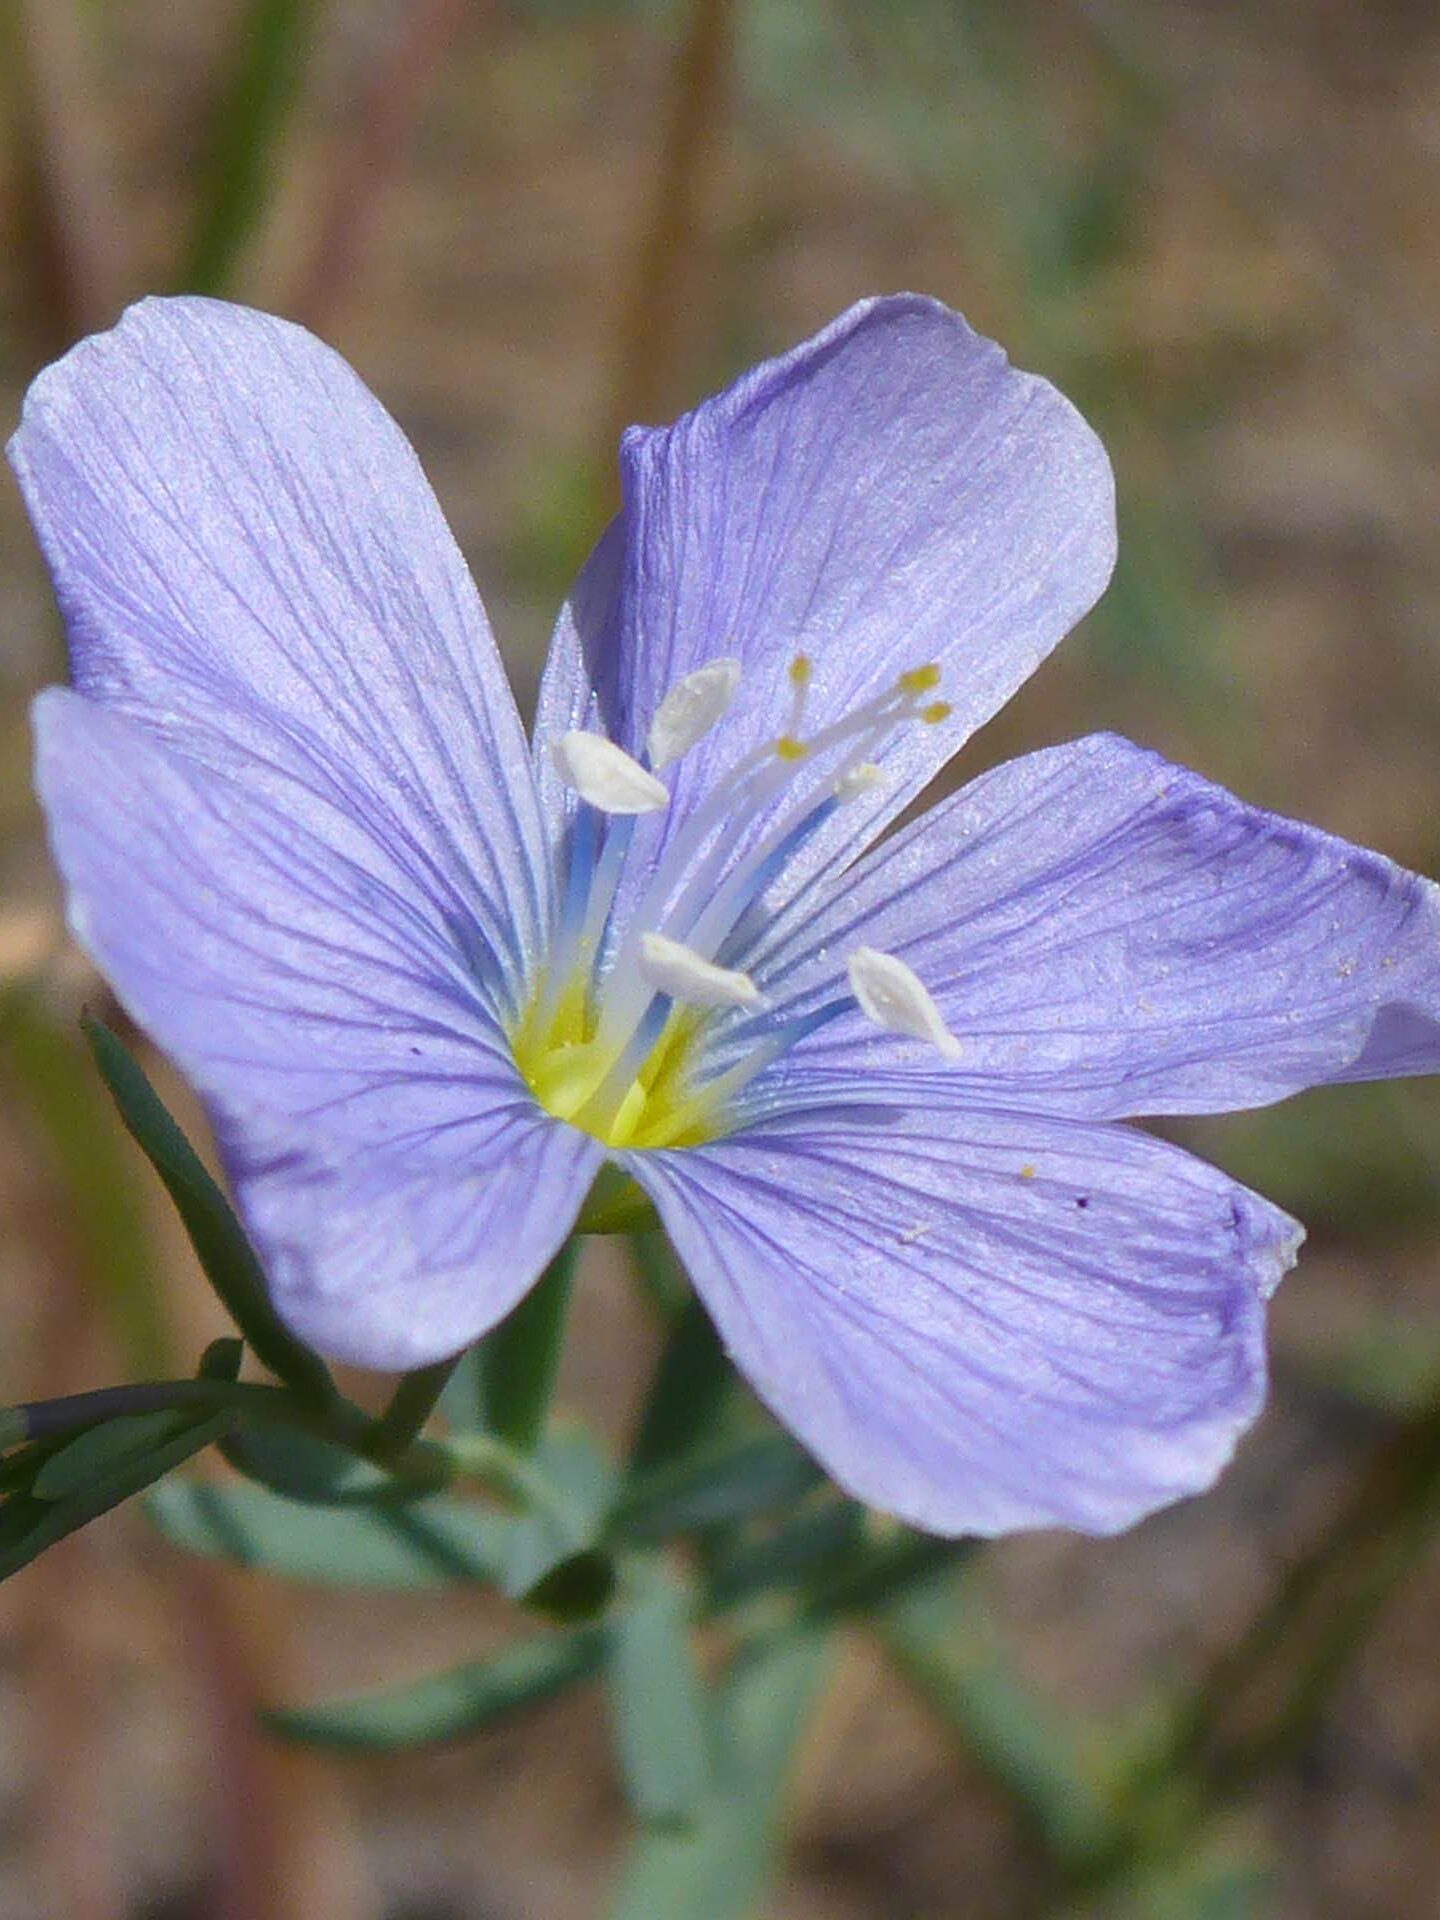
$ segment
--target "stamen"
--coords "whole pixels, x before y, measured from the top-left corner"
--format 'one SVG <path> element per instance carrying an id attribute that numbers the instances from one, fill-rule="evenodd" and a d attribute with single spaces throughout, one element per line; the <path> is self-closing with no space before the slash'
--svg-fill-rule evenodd
<path id="1" fill-rule="evenodd" d="M 715 965 L 684 944 L 649 931 L 640 939 L 639 970 L 651 987 L 673 1000 L 709 1007 L 758 1007 L 763 998 L 749 975 Z"/>
<path id="2" fill-rule="evenodd" d="M 931 691 L 939 685 L 941 678 L 941 669 L 937 663 L 931 662 L 901 673 L 897 681 L 898 690 L 906 695 L 915 696 Z"/>
<path id="3" fill-rule="evenodd" d="M 833 791 L 836 799 L 843 804 L 883 787 L 885 783 L 885 776 L 880 768 L 872 762 L 865 761 L 843 773 L 834 783 Z"/>
<path id="4" fill-rule="evenodd" d="M 946 1026 L 930 994 L 916 974 L 899 957 L 869 948 L 859 948 L 849 957 L 848 972 L 851 986 L 863 1014 L 883 1029 L 928 1042 L 948 1061 L 955 1062 L 962 1056 L 960 1042 Z"/>
<path id="5" fill-rule="evenodd" d="M 571 836 L 568 881 L 541 983 L 517 1040 L 517 1060 L 544 1107 L 612 1145 L 710 1138 L 724 1111 L 764 1069 L 821 1026 L 858 1007 L 882 1029 L 924 1041 L 951 1062 L 961 1057 L 961 1046 L 913 970 L 894 956 L 862 947 L 848 960 L 848 991 L 798 1021 L 763 1014 L 764 996 L 744 961 L 765 951 L 767 900 L 781 873 L 838 808 L 885 785 L 879 760 L 896 731 L 949 718 L 950 703 L 930 697 L 941 678 L 933 661 L 897 674 L 883 690 L 807 733 L 804 722 L 814 671 L 807 655 L 796 654 L 787 668 L 790 710 L 783 730 L 742 750 L 680 821 L 657 823 L 653 857 L 614 920 L 636 816 L 665 809 L 671 797 L 655 773 L 686 753 L 724 717 L 740 684 L 740 662 L 727 657 L 708 662 L 679 679 L 657 706 L 648 730 L 643 763 L 597 732 L 569 731 L 552 748 L 561 775 L 583 801 Z M 728 1069 L 703 1078 L 712 1031 L 722 1020 Z"/>
<path id="6" fill-rule="evenodd" d="M 619 746 L 600 735 L 582 731 L 570 731 L 554 744 L 553 756 L 564 781 L 587 802 L 606 814 L 634 815 L 661 810 L 668 805 L 669 795 L 666 787 Z"/>
<path id="7" fill-rule="evenodd" d="M 739 660 L 725 657 L 710 662 L 682 677 L 667 693 L 657 709 L 650 725 L 647 744 L 651 767 L 657 772 L 682 756 L 718 723 L 730 706 L 742 675 Z"/>
<path id="8" fill-rule="evenodd" d="M 798 652 L 793 658 L 788 669 L 788 676 L 792 690 L 792 704 L 787 736 L 798 741 L 801 736 L 805 709 L 813 676 L 813 667 L 809 656 Z"/>

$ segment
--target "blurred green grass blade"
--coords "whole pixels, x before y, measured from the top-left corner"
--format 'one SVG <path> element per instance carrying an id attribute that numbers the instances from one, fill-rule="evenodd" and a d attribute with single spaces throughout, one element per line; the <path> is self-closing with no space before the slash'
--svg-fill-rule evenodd
<path id="1" fill-rule="evenodd" d="M 637 1477 L 623 1492 L 612 1522 L 617 1537 L 639 1542 L 660 1542 L 676 1534 L 743 1518 L 764 1510 L 789 1505 L 821 1482 L 820 1470 L 794 1441 L 776 1432 L 695 1458 Z"/>
<path id="2" fill-rule="evenodd" d="M 533 1706 L 587 1677 L 599 1666 L 604 1650 L 604 1634 L 592 1628 L 522 1640 L 495 1655 L 401 1687 L 307 1708 L 273 1708 L 264 1715 L 267 1726 L 283 1737 L 308 1744 L 344 1750 L 383 1751 L 415 1747 L 475 1733 L 499 1719 Z"/>
<path id="3" fill-rule="evenodd" d="M 194 1553 L 304 1583 L 410 1590 L 467 1581 L 502 1584 L 515 1523 L 465 1500 L 431 1495 L 394 1509 L 320 1508 L 298 1504 L 257 1485 L 230 1486 L 188 1479 L 157 1488 L 146 1505 L 152 1521 L 172 1543 Z"/>
<path id="4" fill-rule="evenodd" d="M 49 1547 L 152 1484 L 221 1437 L 234 1421 L 235 1413 L 228 1411 L 188 1423 L 178 1434 L 154 1447 L 116 1459 L 63 1499 L 44 1501 L 22 1494 L 0 1510 L 0 1580 L 7 1578 Z"/>
<path id="5" fill-rule="evenodd" d="M 85 1493 L 98 1477 L 148 1453 L 182 1429 L 194 1424 L 193 1416 L 177 1411 L 122 1416 L 77 1434 L 47 1460 L 31 1482 L 30 1491 L 37 1499 L 54 1502 Z"/>
<path id="6" fill-rule="evenodd" d="M 535 1447 L 545 1427 L 557 1372 L 564 1325 L 580 1245 L 573 1236 L 553 1259 L 537 1283 L 481 1345 L 481 1365 L 484 1382 L 486 1423 L 490 1431 L 513 1447 L 527 1452 Z"/>
<path id="7" fill-rule="evenodd" d="M 202 183 L 190 239 L 178 279 L 178 291 L 215 295 L 227 292 L 241 254 L 265 212 L 278 171 L 278 154 L 289 108 L 299 84 L 309 32 L 319 0 L 245 0 L 236 28 L 228 76 L 222 83 L 212 119 L 212 135 L 200 170 Z"/>
<path id="8" fill-rule="evenodd" d="M 81 1023 L 96 1063 L 129 1132 L 154 1167 L 169 1193 L 207 1277 L 256 1356 L 282 1380 L 312 1400 L 333 1400 L 335 1389 L 323 1361 L 291 1336 L 272 1308 L 259 1262 L 230 1204 L 124 1043 L 102 1022 L 87 1016 Z"/>
<path id="9" fill-rule="evenodd" d="M 963 1584 L 944 1574 L 889 1602 L 878 1619 L 878 1634 L 891 1659 L 930 1708 L 958 1734 L 967 1752 L 991 1780 L 1001 1787 L 1061 1860 L 1090 1857 L 1112 1837 L 1106 1798 L 1083 1764 L 1081 1752 L 1058 1721 L 1029 1693 L 995 1647 L 977 1608 L 965 1605 Z"/>
<path id="10" fill-rule="evenodd" d="M 679 1582 L 661 1565 L 636 1568 L 634 1597 L 618 1608 L 610 1627 L 607 1670 L 612 1727 L 622 1776 L 633 1811 L 644 1821 L 664 1824 L 689 1821 L 696 1812 L 709 1781 L 708 1731 L 705 1699 L 691 1641 L 692 1606 Z"/>
<path id="11" fill-rule="evenodd" d="M 748 1920 L 757 1910 L 774 1865 L 783 1826 L 785 1782 L 824 1672 L 826 1637 L 812 1629 L 794 1628 L 740 1651 L 716 1695 L 711 1728 L 712 1782 L 691 1823 L 686 1828 L 653 1828 L 642 1835 L 623 1874 L 608 1920 Z"/>
<path id="12" fill-rule="evenodd" d="M 103 1307 L 122 1352 L 126 1371 L 137 1378 L 164 1377 L 175 1369 L 156 1270 L 129 1160 L 109 1103 L 96 1081 L 90 1060 L 69 1027 L 62 1029 L 35 987 L 19 983 L 0 993 L 0 1066 L 13 1097 L 40 1137 L 62 1198 L 56 1210 L 67 1239 L 73 1243 L 85 1289 Z"/>
<path id="13" fill-rule="evenodd" d="M 632 1473 L 645 1473 L 691 1450 L 711 1432 L 717 1414 L 733 1382 L 734 1372 L 709 1316 L 697 1295 L 691 1293 L 683 1303 L 662 1353 L 646 1399 L 630 1461 Z"/>
<path id="14" fill-rule="evenodd" d="M 755 1540 L 749 1540 L 713 1559 L 707 1579 L 707 1604 L 718 1612 L 741 1604 L 778 1586 L 815 1585 L 827 1572 L 836 1573 L 852 1557 L 860 1543 L 865 1511 L 854 1502 L 838 1500 L 809 1508 Z"/>

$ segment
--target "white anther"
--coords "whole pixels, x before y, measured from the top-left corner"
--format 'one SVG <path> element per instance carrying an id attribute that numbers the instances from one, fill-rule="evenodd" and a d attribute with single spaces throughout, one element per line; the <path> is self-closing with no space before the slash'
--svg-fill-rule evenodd
<path id="1" fill-rule="evenodd" d="M 741 677 L 741 664 L 736 658 L 719 658 L 683 676 L 667 693 L 654 714 L 647 737 L 651 766 L 658 770 L 678 759 L 714 727 L 730 706 Z"/>
<path id="2" fill-rule="evenodd" d="M 596 809 L 611 815 L 636 815 L 664 809 L 670 799 L 666 787 L 624 750 L 601 735 L 582 731 L 570 731 L 553 745 L 553 756 L 565 783 Z"/>
<path id="3" fill-rule="evenodd" d="M 933 1046 L 948 1061 L 954 1062 L 961 1057 L 961 1044 L 946 1026 L 928 990 L 913 971 L 899 958 L 871 948 L 859 948 L 849 957 L 848 970 L 850 984 L 863 1014 L 883 1029 L 922 1040 Z"/>
<path id="4" fill-rule="evenodd" d="M 881 769 L 872 762 L 862 762 L 835 780 L 834 791 L 836 799 L 843 804 L 883 787 L 885 783 L 885 776 Z"/>
<path id="5" fill-rule="evenodd" d="M 710 1007 L 734 1006 L 753 1007 L 761 1003 L 762 995 L 748 974 L 716 966 L 686 945 L 650 931 L 640 937 L 639 970 L 650 987 L 679 1001 Z"/>

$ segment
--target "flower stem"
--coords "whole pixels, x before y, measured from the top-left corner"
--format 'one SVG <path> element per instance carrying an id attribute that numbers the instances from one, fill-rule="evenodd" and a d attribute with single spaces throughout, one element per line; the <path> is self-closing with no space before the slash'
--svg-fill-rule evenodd
<path id="1" fill-rule="evenodd" d="M 487 1426 L 497 1438 L 524 1453 L 533 1450 L 543 1430 L 557 1371 L 565 1316 L 579 1245 L 573 1236 L 559 1251 L 533 1289 L 487 1339 L 482 1350 Z"/>
<path id="2" fill-rule="evenodd" d="M 393 1464 L 402 1456 L 424 1427 L 463 1355 L 457 1355 L 429 1366 L 407 1373 L 400 1382 L 389 1404 L 373 1426 L 365 1449 L 372 1459 L 383 1466 Z"/>
<path id="3" fill-rule="evenodd" d="M 340 1444 L 359 1448 L 372 1425 L 360 1410 L 345 1402 L 333 1403 L 322 1412 L 308 1407 L 286 1388 L 259 1384 L 204 1379 L 138 1383 L 107 1388 L 0 1409 L 0 1448 L 76 1431 L 129 1415 L 178 1409 L 219 1411 L 230 1407 L 250 1419 L 293 1427 Z"/>

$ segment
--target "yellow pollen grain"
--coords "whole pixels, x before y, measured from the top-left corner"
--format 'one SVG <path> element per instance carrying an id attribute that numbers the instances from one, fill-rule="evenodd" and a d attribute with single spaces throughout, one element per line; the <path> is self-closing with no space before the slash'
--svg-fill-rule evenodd
<path id="1" fill-rule="evenodd" d="M 797 762 L 806 758 L 809 750 L 805 743 L 797 739 L 792 735 L 787 734 L 779 737 L 774 744 L 774 752 L 780 760 L 788 762 Z"/>
<path id="2" fill-rule="evenodd" d="M 931 691 L 940 684 L 941 672 L 939 665 L 932 662 L 900 673 L 897 684 L 900 691 L 910 695 L 916 695 Z"/>
<path id="3" fill-rule="evenodd" d="M 921 710 L 919 717 L 925 724 L 932 725 L 939 724 L 951 716 L 953 708 L 949 702 L 938 701 L 930 704 Z"/>
<path id="4" fill-rule="evenodd" d="M 787 671 L 792 685 L 798 689 L 806 687 L 810 682 L 813 670 L 812 662 L 809 656 L 803 653 L 798 653 L 793 658 Z"/>
<path id="5" fill-rule="evenodd" d="M 1021 1179 L 1029 1181 L 1037 1177 L 1037 1167 L 1032 1164 L 1027 1164 L 1021 1167 L 1019 1175 Z"/>

